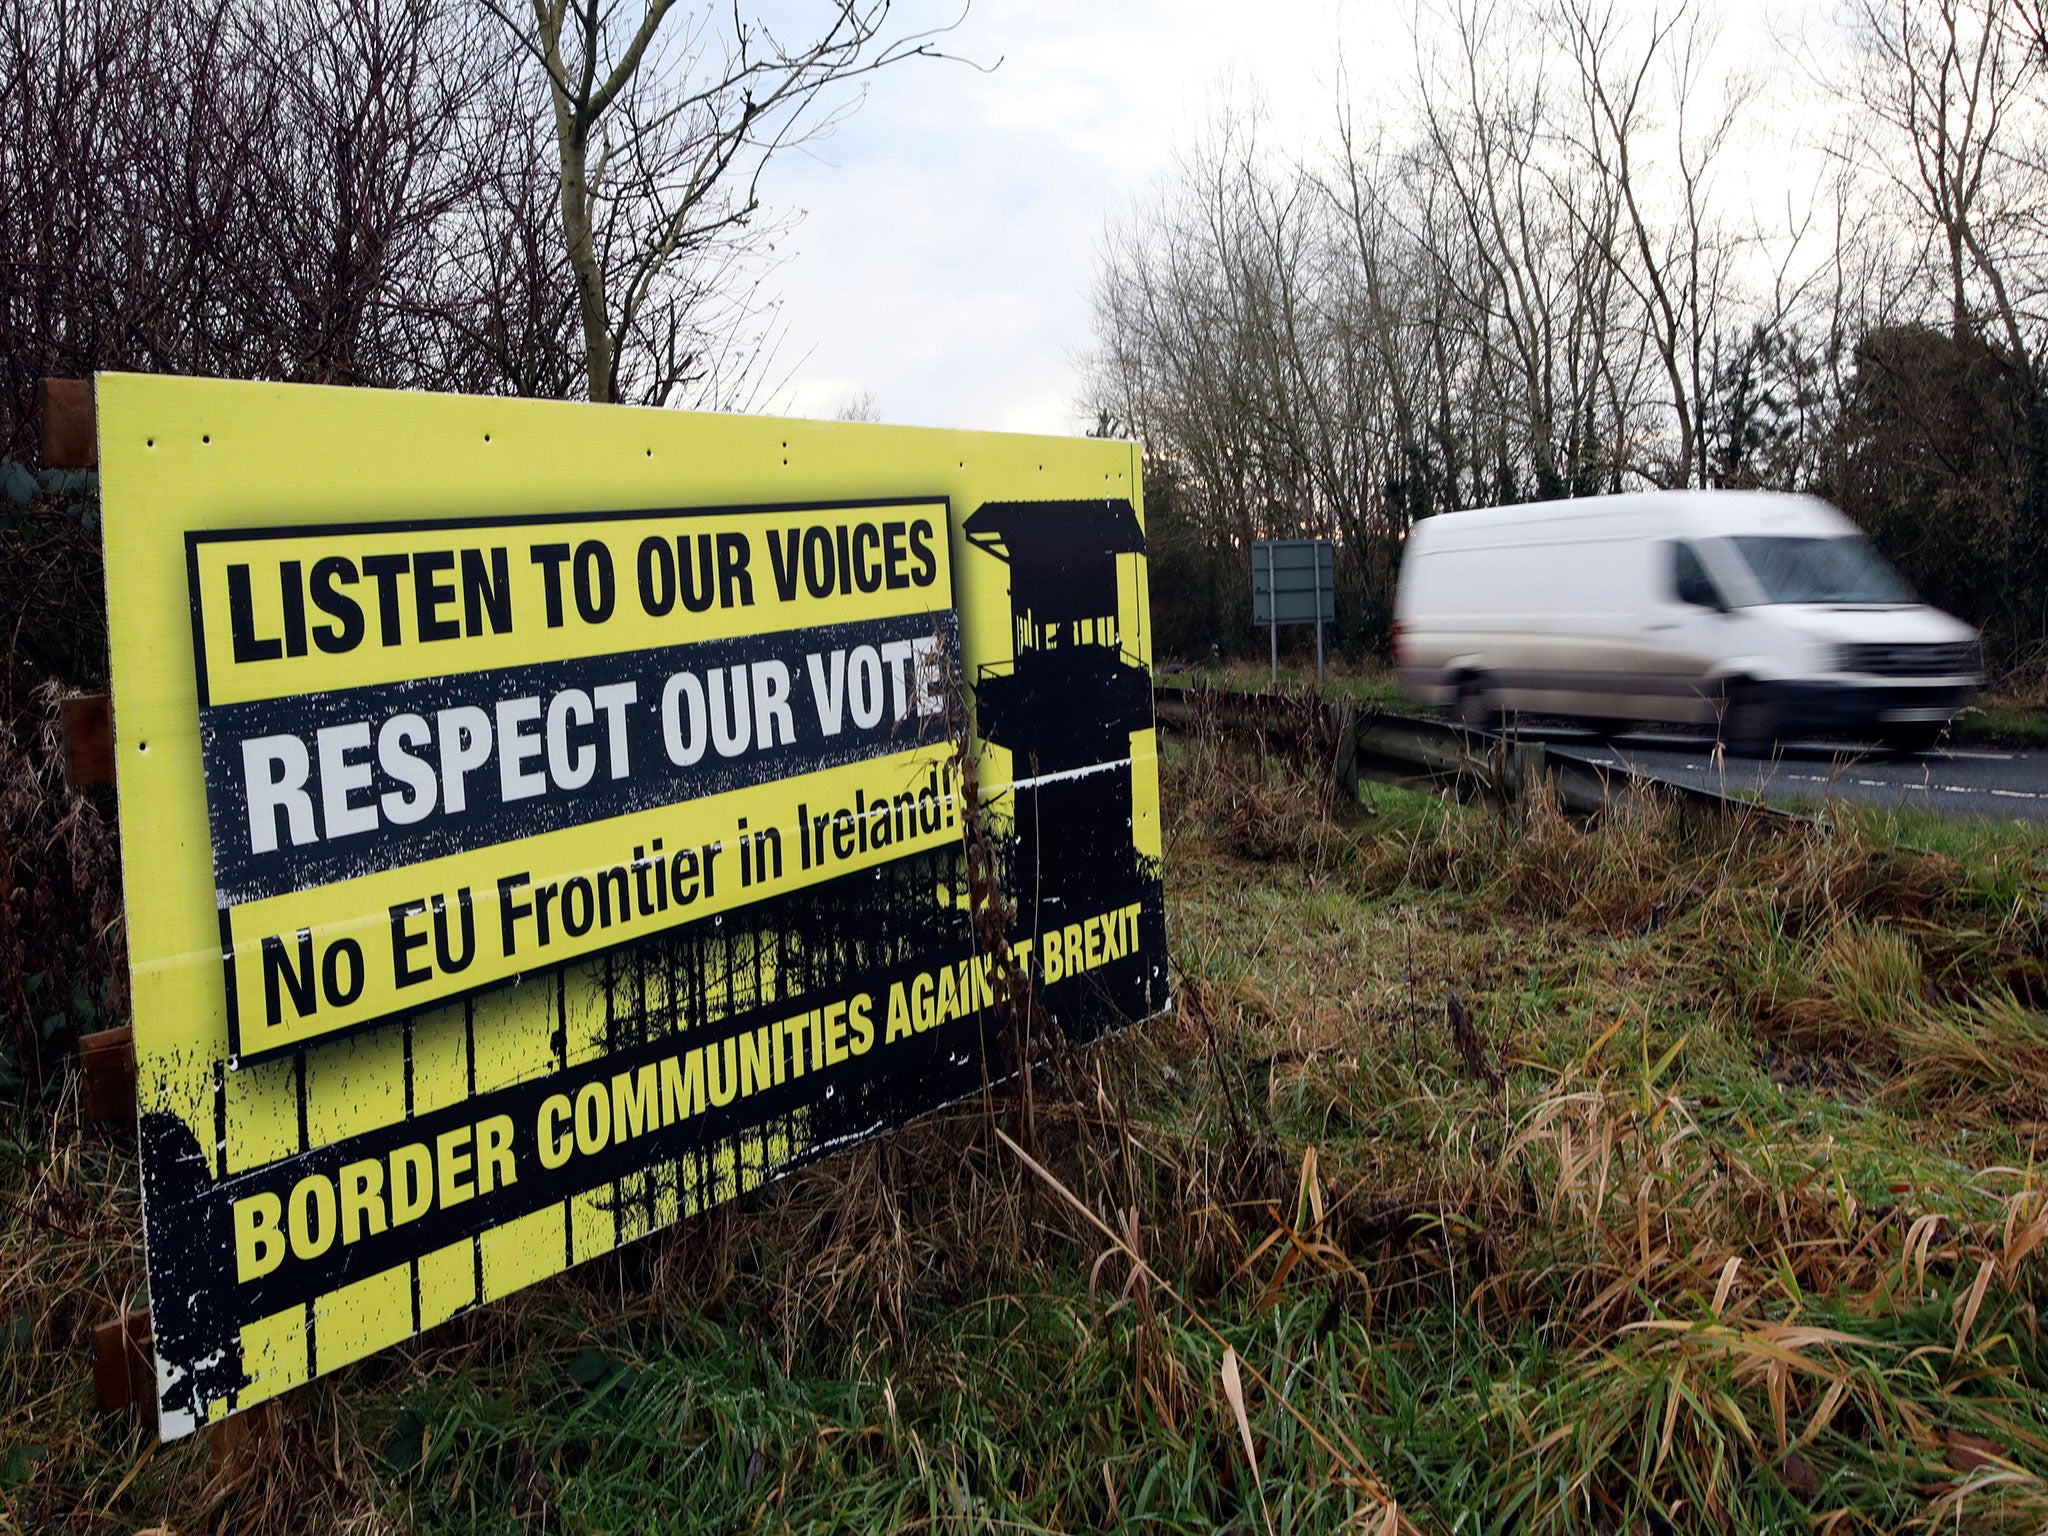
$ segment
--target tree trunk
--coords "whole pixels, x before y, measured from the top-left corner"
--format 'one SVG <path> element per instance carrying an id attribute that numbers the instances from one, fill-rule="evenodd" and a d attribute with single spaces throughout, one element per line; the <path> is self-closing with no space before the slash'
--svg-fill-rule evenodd
<path id="1" fill-rule="evenodd" d="M 558 90 L 556 103 L 562 172 L 561 212 L 568 257 L 574 274 L 585 343 L 589 398 L 594 403 L 610 403 L 612 396 L 612 340 L 608 330 L 603 271 L 595 250 L 587 185 L 587 134 L 579 130 Z"/>

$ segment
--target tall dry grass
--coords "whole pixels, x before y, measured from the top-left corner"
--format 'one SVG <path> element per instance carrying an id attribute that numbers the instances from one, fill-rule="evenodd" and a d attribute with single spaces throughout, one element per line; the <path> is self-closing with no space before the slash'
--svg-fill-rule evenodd
<path id="1" fill-rule="evenodd" d="M 1573 825 L 1540 797 L 1515 813 L 1458 812 L 1383 793 L 1377 821 L 1337 817 L 1297 782 L 1213 738 L 1193 741 L 1173 779 L 1173 866 L 1208 871 L 1183 946 L 1230 934 L 1251 943 L 1251 957 L 1196 956 L 1187 999 L 1268 1044 L 1266 1098 L 1377 1134 L 1311 1135 L 1332 1215 L 1272 1225 L 1304 1268 L 1343 1278 L 1356 1306 L 1390 1328 L 1474 1329 L 1481 1357 L 1528 1339 L 1557 1364 L 1534 1387 L 1496 1393 L 1479 1419 L 1497 1456 L 1485 1513 L 1510 1529 L 1619 1529 L 1642 1517 L 1690 1528 L 1746 1528 L 1774 1497 L 1824 1526 L 1909 1526 L 1956 1519 L 2034 1530 L 2048 1515 L 2038 1324 L 2048 1192 L 2032 1161 L 2048 1082 L 2048 1021 L 2041 1013 L 2048 859 L 2038 838 L 1988 836 L 1963 859 L 1899 846 L 1857 820 L 1830 829 L 1650 804 L 1619 805 L 1595 827 Z M 1246 901 L 1229 888 L 1246 858 L 1273 844 L 1301 851 L 1303 900 Z M 1454 1025 L 1477 1015 L 1505 1072 L 1475 1066 Z"/>
<path id="2" fill-rule="evenodd" d="M 248 1448 L 215 1469 L 201 1445 L 148 1452 L 138 1431 L 87 1409 L 81 1330 L 135 1295 L 133 1164 L 121 1140 L 79 1130 L 68 1100 L 27 1121 L 1 1169 L 0 1297 L 17 1341 L 0 1401 L 0 1445 L 41 1448 L 0 1480 L 0 1518 L 23 1530 L 250 1530 L 1018 1529 L 1651 1531 L 2040 1529 L 2048 1517 L 2048 1384 L 2038 1345 L 2048 1184 L 2033 1165 L 2044 1085 L 2042 844 L 1987 834 L 1954 855 L 1914 850 L 1870 824 L 1821 829 L 1640 807 L 1579 827 L 1539 801 L 1510 816 L 1381 791 L 1368 814 L 1333 804 L 1318 773 L 1201 738 L 1170 754 L 1164 777 L 1176 1011 L 1040 1072 L 1028 1110 L 1002 1089 L 312 1384 L 265 1414 Z"/>

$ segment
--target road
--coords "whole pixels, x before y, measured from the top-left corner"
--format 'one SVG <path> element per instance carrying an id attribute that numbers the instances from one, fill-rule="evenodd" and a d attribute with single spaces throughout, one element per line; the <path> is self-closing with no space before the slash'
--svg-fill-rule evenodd
<path id="1" fill-rule="evenodd" d="M 2048 821 L 2048 751 L 1955 748 L 1905 756 L 1863 751 L 1844 743 L 1791 743 L 1772 761 L 1730 756 L 1723 765 L 1715 762 L 1709 743 L 1697 738 L 1658 734 L 1625 735 L 1602 741 L 1583 732 L 1560 729 L 1523 732 L 1608 766 L 1625 767 L 1701 788 L 1762 792 L 1772 802 L 1837 798 L 1936 810 L 1947 814 Z"/>

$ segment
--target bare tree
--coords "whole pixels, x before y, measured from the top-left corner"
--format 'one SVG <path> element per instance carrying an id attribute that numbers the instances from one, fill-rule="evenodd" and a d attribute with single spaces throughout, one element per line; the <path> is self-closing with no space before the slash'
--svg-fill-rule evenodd
<path id="1" fill-rule="evenodd" d="M 2007 637 L 2037 644 L 2048 631 L 2048 402 L 2043 396 L 2042 347 L 2048 339 L 2048 151 L 2041 94 L 2048 71 L 2039 5 L 2013 0 L 1857 0 L 1852 10 L 1858 54 L 1841 87 L 1862 123 L 1862 162 L 1897 194 L 1918 244 L 1916 264 L 1948 338 L 1945 350 L 1901 327 L 1873 337 L 1858 349 L 1857 456 L 1863 464 L 1897 459 L 1908 450 L 1942 469 L 1919 487 L 1920 518 L 1937 506 L 1967 551 L 2001 551 L 1990 567 L 1964 584 L 1976 609 L 1993 608 Z M 1866 496 L 1866 520 L 1891 528 L 1895 549 L 1907 540 L 1896 492 Z M 1912 545 L 1927 549 L 1931 531 L 1911 529 Z M 1955 399 L 1978 401 L 1980 408 L 1957 414 Z M 1937 378 L 1951 386 L 1937 396 L 1926 387 Z M 1859 484 L 1854 461 L 1845 484 Z"/>
<path id="2" fill-rule="evenodd" d="M 1842 87 L 1860 113 L 1864 159 L 1902 195 L 1945 293 L 1950 331 L 1958 341 L 1974 333 L 1981 317 L 2022 369 L 2031 373 L 2048 289 L 2048 233 L 2038 208 L 2047 187 L 2038 99 L 2043 60 L 2034 36 L 2040 12 L 2001 0 L 1853 0 L 1852 13 L 1860 55 Z"/>
<path id="3" fill-rule="evenodd" d="M 249 164 L 248 194 L 266 215 L 251 222 L 247 260 L 236 263 L 238 322 L 269 340 L 276 351 L 263 371 L 324 383 L 359 383 L 409 367 L 431 378 L 446 362 L 445 350 L 416 323 L 437 310 L 446 243 L 458 218 L 478 203 L 505 172 L 489 155 L 502 144 L 473 118 L 507 59 L 474 11 L 442 0 L 278 0 L 238 10 L 236 55 L 263 64 L 250 115 L 267 145 Z"/>
<path id="4" fill-rule="evenodd" d="M 733 310 L 707 317 L 706 304 L 743 287 L 759 200 L 761 176 L 776 154 L 819 133 L 855 100 L 843 89 L 895 64 L 937 56 L 936 39 L 959 23 L 906 33 L 896 29 L 893 0 L 829 0 L 822 23 L 799 41 L 780 36 L 766 21 L 716 4 L 679 5 L 676 0 L 481 0 L 541 71 L 552 112 L 561 232 L 582 331 L 589 399 L 666 401 L 679 387 L 705 376 L 708 351 L 730 341 Z"/>
<path id="5" fill-rule="evenodd" d="M 1711 465 L 1702 414 L 1711 384 L 1711 351 L 1733 297 L 1733 240 L 1717 216 L 1712 180 L 1746 95 L 1738 87 L 1714 107 L 1703 104 L 1714 37 L 1690 0 L 1636 32 L 1611 0 L 1559 0 L 1550 22 L 1575 69 L 1581 114 L 1573 137 L 1616 207 L 1621 238 L 1608 247 L 1614 272 L 1634 297 L 1640 325 L 1656 355 L 1676 436 L 1671 457 L 1637 466 L 1664 484 L 1707 484 Z"/>
<path id="6" fill-rule="evenodd" d="M 1612 347 L 1626 344 L 1616 306 L 1617 266 L 1609 257 L 1619 236 L 1616 190 L 1561 144 L 1549 83 L 1529 24 L 1509 28 L 1496 8 L 1467 4 L 1452 12 L 1446 49 L 1425 59 L 1417 96 L 1424 154 L 1458 228 L 1440 256 L 1444 280 L 1455 287 L 1475 339 L 1484 338 L 1477 362 L 1484 388 L 1500 404 L 1500 454 L 1526 469 L 1535 494 L 1552 497 L 1595 490 L 1612 481 L 1626 430 L 1614 416 Z"/>
<path id="7" fill-rule="evenodd" d="M 1446 0 L 1427 16 L 1414 94 L 1369 124 L 1341 109 L 1333 152 L 1297 163 L 1261 145 L 1255 116 L 1229 113 L 1161 190 L 1113 226 L 1100 258 L 1090 413 L 1145 437 L 1175 566 L 1166 590 L 1217 604 L 1175 632 L 1231 636 L 1245 541 L 1273 531 L 1335 531 L 1357 639 L 1377 634 L 1411 520 L 1461 506 L 1652 485 L 1795 488 L 1835 496 L 1926 586 L 2015 649 L 2048 630 L 2048 386 L 2038 363 L 2048 339 L 2048 38 L 2043 0 L 1853 0 L 1854 50 L 1841 83 L 1851 122 L 1810 184 L 1763 210 L 1731 168 L 1742 136 L 1783 144 L 1756 108 L 1758 79 L 1728 69 L 1700 0 L 1651 13 L 1610 0 Z"/>
<path id="8" fill-rule="evenodd" d="M 105 368 L 492 392 L 566 394 L 583 376 L 574 313 L 560 306 L 566 267 L 552 233 L 554 180 L 539 130 L 544 106 L 497 29 L 463 0 L 0 0 L 0 352 L 0 453 L 25 451 L 36 377 Z"/>

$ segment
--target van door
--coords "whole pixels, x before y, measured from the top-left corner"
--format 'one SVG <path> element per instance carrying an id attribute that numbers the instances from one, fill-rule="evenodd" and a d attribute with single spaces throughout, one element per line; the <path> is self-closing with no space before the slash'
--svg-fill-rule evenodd
<path id="1" fill-rule="evenodd" d="M 1686 723 L 1710 723 L 1716 718 L 1716 685 L 1707 681 L 1731 644 L 1735 612 L 1692 542 L 1672 539 L 1662 547 L 1662 577 L 1645 621 L 1644 713 L 1647 717 Z"/>

